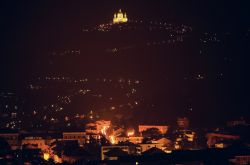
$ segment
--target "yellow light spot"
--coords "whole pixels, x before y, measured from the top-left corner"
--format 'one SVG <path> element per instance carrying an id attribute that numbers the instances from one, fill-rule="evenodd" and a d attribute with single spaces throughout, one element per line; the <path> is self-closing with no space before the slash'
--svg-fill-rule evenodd
<path id="1" fill-rule="evenodd" d="M 62 163 L 62 162 L 58 155 L 54 155 L 54 162 L 57 163 Z"/>
<path id="2" fill-rule="evenodd" d="M 115 144 L 115 137 L 112 135 L 109 136 L 110 142 L 111 144 Z"/>
<path id="3" fill-rule="evenodd" d="M 110 127 L 108 126 L 103 126 L 102 130 L 101 128 L 101 133 L 106 136 L 107 134 L 107 129 Z"/>
<path id="4" fill-rule="evenodd" d="M 127 132 L 127 136 L 134 136 L 134 130 L 130 130 Z"/>
<path id="5" fill-rule="evenodd" d="M 49 153 L 44 153 L 43 157 L 44 159 L 44 160 L 48 161 L 50 157 Z"/>

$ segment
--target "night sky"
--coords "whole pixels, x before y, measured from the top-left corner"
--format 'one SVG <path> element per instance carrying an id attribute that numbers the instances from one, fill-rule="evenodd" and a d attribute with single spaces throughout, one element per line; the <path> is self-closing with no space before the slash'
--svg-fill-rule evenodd
<path id="1" fill-rule="evenodd" d="M 145 99 L 143 110 L 147 114 L 159 114 L 153 116 L 164 119 L 171 119 L 171 115 L 176 116 L 188 116 L 197 124 L 204 122 L 209 124 L 214 118 L 216 122 L 243 116 L 248 119 L 250 114 L 249 65 L 250 11 L 248 1 L 226 1 L 170 0 L 149 1 L 119 0 L 115 1 L 101 0 L 84 0 L 80 1 L 27 1 L 23 2 L 5 1 L 1 6 L 1 56 L 0 63 L 1 83 L 0 90 L 5 91 L 10 90 L 20 92 L 25 88 L 25 84 L 39 76 L 54 74 L 76 76 L 86 75 L 91 77 L 106 76 L 114 78 L 125 76 L 140 80 L 144 83 L 140 90 Z M 96 33 L 88 34 L 82 33 L 82 28 L 94 26 L 111 21 L 114 13 L 120 9 L 127 12 L 129 18 L 149 21 L 154 20 L 159 22 L 164 21 L 179 25 L 184 24 L 192 27 L 194 33 L 184 46 L 172 48 L 132 49 L 119 56 L 113 56 L 101 51 L 103 47 L 111 48 L 119 43 L 127 45 L 131 43 L 147 40 L 145 36 L 131 34 L 113 33 L 100 35 Z M 230 41 L 223 43 L 216 48 L 207 48 L 208 55 L 199 55 L 200 48 L 198 42 L 192 39 L 206 32 L 214 32 L 222 35 L 230 33 Z M 81 49 L 81 56 L 77 59 L 70 59 L 50 60 L 49 52 L 60 49 L 77 49 Z M 184 81 L 184 77 L 190 77 L 203 72 L 206 76 L 204 81 L 200 82 L 194 80 Z M 223 79 L 218 81 L 217 76 L 223 72 Z M 155 108 L 148 108 L 147 104 L 155 104 Z M 192 107 L 192 112 L 188 111 Z"/>

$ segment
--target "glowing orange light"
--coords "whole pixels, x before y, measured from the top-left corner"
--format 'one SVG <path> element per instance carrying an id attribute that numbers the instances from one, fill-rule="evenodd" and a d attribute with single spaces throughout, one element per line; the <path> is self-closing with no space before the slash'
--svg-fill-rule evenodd
<path id="1" fill-rule="evenodd" d="M 106 136 L 107 134 L 107 129 L 110 127 L 108 126 L 103 126 L 102 130 L 101 128 L 101 133 Z"/>
<path id="2" fill-rule="evenodd" d="M 44 159 L 44 160 L 48 161 L 50 157 L 49 153 L 44 153 L 43 157 Z"/>
<path id="3" fill-rule="evenodd" d="M 134 136 L 134 132 L 135 134 L 134 130 L 130 130 L 127 132 L 127 136 Z"/>
<path id="4" fill-rule="evenodd" d="M 58 155 L 54 155 L 54 162 L 57 163 L 62 163 L 62 162 Z"/>
<path id="5" fill-rule="evenodd" d="M 112 135 L 109 136 L 110 142 L 111 144 L 115 144 L 115 137 Z"/>

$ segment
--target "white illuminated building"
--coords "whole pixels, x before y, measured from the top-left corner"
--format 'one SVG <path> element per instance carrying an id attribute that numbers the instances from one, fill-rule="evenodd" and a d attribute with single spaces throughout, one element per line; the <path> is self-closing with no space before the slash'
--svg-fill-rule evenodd
<path id="1" fill-rule="evenodd" d="M 120 8 L 119 12 L 114 14 L 113 22 L 114 24 L 119 23 L 124 23 L 128 22 L 128 19 L 126 13 L 122 13 L 121 9 Z"/>

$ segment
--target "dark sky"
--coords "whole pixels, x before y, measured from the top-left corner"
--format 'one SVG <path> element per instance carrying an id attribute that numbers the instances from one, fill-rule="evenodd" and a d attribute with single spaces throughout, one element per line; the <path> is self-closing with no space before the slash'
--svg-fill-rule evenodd
<path id="1" fill-rule="evenodd" d="M 82 25 L 87 24 L 91 24 L 95 25 L 101 22 L 105 22 L 110 20 L 110 18 L 117 9 L 121 8 L 129 13 L 130 17 L 137 18 L 142 18 L 152 20 L 166 20 L 170 22 L 179 22 L 212 30 L 236 30 L 249 28 L 249 4 L 245 1 L 228 1 L 224 0 L 217 2 L 218 1 L 178 0 L 171 0 L 145 1 L 120 0 L 118 1 L 102 0 L 81 1 L 27 1 L 23 2 L 15 1 L 3 1 L 1 7 L 1 46 L 3 49 L 16 47 L 15 48 L 25 47 L 29 44 L 33 44 L 37 47 L 42 45 L 34 43 L 49 36 L 55 31 L 68 32 L 77 32 Z"/>
<path id="2" fill-rule="evenodd" d="M 7 81 L 14 78 L 17 82 L 20 76 L 19 72 L 24 70 L 24 73 L 28 73 L 30 69 L 28 66 L 33 63 L 37 56 L 60 45 L 61 37 L 70 40 L 75 40 L 83 26 L 96 25 L 110 20 L 114 12 L 121 8 L 128 13 L 130 18 L 149 20 L 166 21 L 173 23 L 185 24 L 190 25 L 197 30 L 204 31 L 226 32 L 230 31 L 239 34 L 244 33 L 249 29 L 250 23 L 249 14 L 250 16 L 249 5 L 246 1 L 229 1 L 223 0 L 218 2 L 209 0 L 205 1 L 193 0 L 165 0 L 151 1 L 119 0 L 113 1 L 109 0 L 55 1 L 27 1 L 23 2 L 17 1 L 6 1 L 1 1 L 1 40 L 1 74 L 3 74 Z"/>

